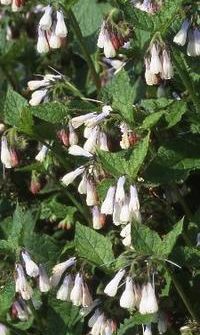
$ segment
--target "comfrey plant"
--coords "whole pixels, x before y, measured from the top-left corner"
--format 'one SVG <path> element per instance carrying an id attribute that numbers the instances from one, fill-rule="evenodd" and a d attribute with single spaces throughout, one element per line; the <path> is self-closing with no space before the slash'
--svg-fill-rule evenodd
<path id="1" fill-rule="evenodd" d="M 43 2 L 0 0 L 0 131 L 1 150 L 0 169 L 0 253 L 1 257 L 0 296 L 0 335 L 15 334 L 40 335 L 44 334 L 103 335 L 138 335 L 179 334 L 200 335 L 199 280 L 199 248 L 200 244 L 199 211 L 199 146 L 200 80 L 199 71 L 199 1 L 171 0 L 118 0 L 114 1 L 78 0 Z"/>

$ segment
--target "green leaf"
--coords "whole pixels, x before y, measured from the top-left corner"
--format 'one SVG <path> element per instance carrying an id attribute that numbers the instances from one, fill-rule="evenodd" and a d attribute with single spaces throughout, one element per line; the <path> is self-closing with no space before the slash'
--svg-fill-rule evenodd
<path id="1" fill-rule="evenodd" d="M 159 249 L 160 251 L 162 241 L 158 234 L 154 231 L 148 227 L 143 224 L 136 222 L 135 221 L 132 225 L 131 233 L 132 239 L 132 243 L 134 248 L 139 254 L 144 255 L 159 255 Z"/>
<path id="2" fill-rule="evenodd" d="M 0 291 L 0 317 L 1 317 L 5 316 L 9 309 L 12 304 L 15 295 L 15 291 L 14 282 L 12 282 L 14 281 L 6 283 L 6 284 Z"/>
<path id="3" fill-rule="evenodd" d="M 24 216 L 24 212 L 20 206 L 18 204 L 17 206 L 13 216 L 13 220 L 11 232 L 9 236 L 8 241 L 12 246 L 13 250 L 17 249 L 19 247 L 20 243 L 21 235 L 25 217 Z"/>
<path id="4" fill-rule="evenodd" d="M 113 175 L 113 176 L 118 177 L 124 175 L 128 176 L 131 180 L 136 178 L 137 175 L 143 163 L 148 151 L 149 141 L 149 135 L 150 137 L 149 133 L 145 138 L 141 140 L 138 144 L 134 146 L 134 148 L 131 152 L 131 154 L 129 150 L 128 151 L 124 150 L 116 153 L 110 153 L 103 151 L 98 151 L 98 154 L 100 158 L 101 162 L 105 169 Z"/>
<path id="5" fill-rule="evenodd" d="M 136 312 L 133 316 L 130 317 L 130 319 L 125 319 L 122 325 L 121 323 L 120 326 L 117 332 L 117 335 L 129 335 L 133 334 L 133 330 L 134 326 L 151 323 L 152 322 L 155 320 L 155 316 L 154 314 L 142 315 L 140 313 Z"/>
<path id="6" fill-rule="evenodd" d="M 123 69 L 116 75 L 115 75 L 108 87 L 109 91 L 109 94 L 113 95 L 112 96 L 112 101 L 113 99 L 112 106 L 113 108 L 119 111 L 122 116 L 128 123 L 132 123 L 134 120 L 134 114 L 133 105 L 132 107 L 134 100 L 134 93 L 135 93 L 132 85 L 131 85 L 129 76 L 127 72 Z"/>
<path id="7" fill-rule="evenodd" d="M 47 328 L 46 333 L 50 335 L 55 335 L 55 333 L 58 335 L 77 335 L 82 334 L 83 322 L 82 318 L 79 312 L 79 308 L 72 305 L 71 303 L 67 302 L 63 302 L 56 299 L 57 298 L 50 297 L 49 302 L 48 300 L 47 319 Z"/>
<path id="8" fill-rule="evenodd" d="M 60 102 L 54 101 L 55 102 L 42 103 L 44 104 L 38 106 L 32 107 L 28 107 L 28 111 L 33 115 L 45 121 L 49 122 L 53 124 L 60 123 L 64 122 L 67 115 L 68 115 L 67 110 L 67 106 Z"/>
<path id="9" fill-rule="evenodd" d="M 163 256 L 167 257 L 172 251 L 175 245 L 178 238 L 181 234 L 183 229 L 183 224 L 184 218 L 182 218 L 171 230 L 167 235 L 166 234 L 162 240 L 162 246 L 160 250 L 160 255 Z"/>
<path id="10" fill-rule="evenodd" d="M 114 255 L 112 249 L 112 244 L 110 240 L 92 229 L 78 223 L 76 224 L 75 239 L 75 246 L 79 256 L 80 257 L 84 258 L 89 262 L 99 267 L 102 267 L 104 270 L 109 272 L 111 268 L 111 263 L 115 260 Z"/>
<path id="11" fill-rule="evenodd" d="M 4 101 L 3 108 L 3 116 L 4 122 L 12 126 L 16 127 L 21 131 L 29 135 L 33 135 L 33 128 L 34 124 L 33 121 L 32 116 L 29 111 L 25 108 L 27 104 L 27 101 L 10 87 L 9 87 Z"/>
<path id="12" fill-rule="evenodd" d="M 161 112 L 156 112 L 149 115 L 145 118 L 141 126 L 141 128 L 146 129 L 144 130 L 148 130 L 155 126 L 164 114 L 164 111 L 159 111 Z"/>
<path id="13" fill-rule="evenodd" d="M 158 150 L 157 155 L 148 167 L 144 175 L 145 180 L 152 183 L 156 185 L 167 183 L 171 183 L 176 182 L 183 180 L 188 176 L 190 172 L 200 168 L 200 159 L 198 154 L 200 143 L 198 137 L 194 136 L 188 136 L 180 138 L 176 138 L 176 140 L 171 139 L 163 144 Z"/>
<path id="14" fill-rule="evenodd" d="M 140 141 L 139 142 L 134 148 L 130 156 L 129 161 L 127 174 L 133 179 L 135 179 L 144 161 L 148 151 L 149 146 L 149 142 L 150 134 L 148 134 L 145 138 Z"/>
<path id="15" fill-rule="evenodd" d="M 182 117 L 186 112 L 187 109 L 186 104 L 184 101 L 175 101 L 172 105 L 167 108 L 167 112 L 165 113 L 165 117 L 166 121 L 168 124 L 167 128 L 170 128 L 177 124 L 177 123 L 181 121 Z"/>

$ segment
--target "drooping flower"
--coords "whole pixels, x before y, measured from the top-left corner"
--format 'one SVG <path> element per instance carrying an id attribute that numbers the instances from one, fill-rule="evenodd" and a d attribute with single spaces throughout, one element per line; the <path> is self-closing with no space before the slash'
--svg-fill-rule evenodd
<path id="1" fill-rule="evenodd" d="M 33 294 L 33 291 L 27 280 L 26 280 L 23 268 L 21 265 L 22 264 L 16 264 L 16 274 L 15 287 L 15 291 L 21 294 L 21 295 L 24 300 L 30 300 Z"/>
<path id="2" fill-rule="evenodd" d="M 1 160 L 2 164 L 6 167 L 4 168 L 12 168 L 12 160 L 11 153 L 8 146 L 7 138 L 4 136 L 2 136 L 1 141 Z"/>
<path id="3" fill-rule="evenodd" d="M 0 335 L 8 335 L 9 334 L 9 330 L 4 324 L 0 323 Z"/>
<path id="4" fill-rule="evenodd" d="M 175 35 L 173 40 L 174 42 L 175 43 L 181 46 L 184 46 L 186 42 L 187 38 L 188 31 L 190 24 L 191 23 L 187 20 L 185 20 L 182 24 L 181 28 L 176 35 Z"/>
<path id="5" fill-rule="evenodd" d="M 171 61 L 170 56 L 167 50 L 165 49 L 163 49 L 162 54 L 162 72 L 161 76 L 163 80 L 164 79 L 167 80 L 172 78 L 174 74 L 173 67 Z"/>
<path id="6" fill-rule="evenodd" d="M 127 276 L 126 279 L 126 284 L 125 289 L 120 299 L 120 305 L 122 308 L 131 309 L 131 310 L 134 309 L 135 305 L 135 297 L 133 287 L 133 282 L 131 277 L 129 276 Z"/>
<path id="7" fill-rule="evenodd" d="M 64 19 L 63 13 L 62 11 L 58 11 L 56 12 L 57 18 L 56 26 L 55 28 L 55 32 L 56 36 L 60 37 L 61 38 L 65 38 L 67 36 L 68 32 Z"/>
<path id="8" fill-rule="evenodd" d="M 55 30 L 55 24 L 54 24 L 51 29 L 50 36 L 48 40 L 50 48 L 53 49 L 59 49 L 61 47 L 62 43 L 62 41 L 60 37 L 56 35 Z"/>
<path id="9" fill-rule="evenodd" d="M 31 277 L 37 277 L 39 274 L 39 268 L 37 264 L 32 260 L 29 254 L 26 250 L 25 250 L 21 252 L 21 255 L 24 262 L 27 275 Z"/>
<path id="10" fill-rule="evenodd" d="M 48 152 L 48 147 L 45 145 L 43 145 L 39 152 L 36 156 L 35 159 L 41 163 L 44 161 Z"/>
<path id="11" fill-rule="evenodd" d="M 104 290 L 104 293 L 107 295 L 111 297 L 114 297 L 116 295 L 120 281 L 121 281 L 125 273 L 125 270 L 121 269 L 116 273 L 116 274 L 112 280 L 108 283 Z"/>
<path id="12" fill-rule="evenodd" d="M 81 274 L 80 276 L 79 272 L 76 276 L 73 288 L 72 289 L 70 296 L 70 300 L 71 300 L 74 306 L 78 306 L 82 305 L 83 293 L 83 279 Z"/>
<path id="13" fill-rule="evenodd" d="M 37 44 L 36 49 L 37 47 L 37 52 L 42 54 L 45 53 L 49 52 L 50 48 L 46 33 L 46 32 L 39 28 L 38 31 L 38 37 Z"/>
<path id="14" fill-rule="evenodd" d="M 67 186 L 73 182 L 79 175 L 83 174 L 83 173 L 85 169 L 84 167 L 81 167 L 77 168 L 77 169 L 66 174 L 61 180 L 64 185 Z"/>
<path id="15" fill-rule="evenodd" d="M 12 317 L 17 318 L 22 321 L 26 321 L 28 320 L 30 315 L 31 315 L 31 312 L 27 306 L 24 300 L 20 297 L 18 299 L 14 301 L 11 307 L 11 313 Z"/>
<path id="16" fill-rule="evenodd" d="M 114 205 L 114 201 L 115 197 L 116 187 L 114 186 L 110 186 L 108 190 L 105 198 L 101 206 L 101 212 L 102 214 L 111 215 L 113 214 Z"/>
<path id="17" fill-rule="evenodd" d="M 55 266 L 54 267 L 52 271 L 52 277 L 50 278 L 51 284 L 54 287 L 56 287 L 58 284 L 62 276 L 67 269 L 72 266 L 75 265 L 76 261 L 76 257 L 72 257 L 66 261 L 63 262 L 58 264 Z"/>
<path id="18" fill-rule="evenodd" d="M 89 152 L 85 150 L 81 147 L 77 145 L 72 145 L 69 149 L 69 151 L 68 149 L 69 154 L 76 156 L 81 156 L 91 158 L 89 157 L 93 157 L 93 155 Z"/>
<path id="19" fill-rule="evenodd" d="M 144 326 L 143 329 L 143 335 L 152 335 L 151 324 L 148 324 Z"/>
<path id="20" fill-rule="evenodd" d="M 154 75 L 161 73 L 162 73 L 162 63 L 159 55 L 160 51 L 158 46 L 154 43 L 151 48 L 151 51 L 150 68 L 151 73 L 156 74 Z"/>
<path id="21" fill-rule="evenodd" d="M 104 214 L 101 213 L 98 207 L 99 206 L 95 206 L 93 207 L 92 208 L 92 218 L 93 228 L 96 230 L 98 230 L 102 228 L 105 222 L 105 218 Z"/>
<path id="22" fill-rule="evenodd" d="M 57 292 L 57 299 L 64 301 L 70 301 L 70 297 L 71 291 L 73 287 L 73 280 L 71 275 L 69 274 L 67 274 L 64 279 L 62 284 Z"/>
<path id="23" fill-rule="evenodd" d="M 157 312 L 158 310 L 158 306 L 156 297 L 155 292 L 155 290 L 150 282 L 147 283 L 147 284 L 143 286 L 142 290 L 141 299 L 139 307 L 139 312 L 142 314 L 152 314 Z"/>
<path id="24" fill-rule="evenodd" d="M 41 90 L 34 91 L 31 96 L 31 100 L 30 98 L 29 103 L 31 106 L 36 106 L 40 104 L 41 102 L 45 97 L 48 91 L 47 89 L 39 89 Z"/>
<path id="25" fill-rule="evenodd" d="M 88 285 L 84 282 L 83 281 L 82 288 L 82 306 L 84 307 L 88 307 L 92 305 L 93 301 L 92 297 L 89 290 Z"/>
<path id="26" fill-rule="evenodd" d="M 51 287 L 49 278 L 43 266 L 40 263 L 39 270 L 39 286 L 40 292 L 45 293 L 49 291 Z"/>
<path id="27" fill-rule="evenodd" d="M 45 30 L 46 31 L 50 29 L 52 24 L 52 14 L 53 10 L 51 6 L 49 5 L 46 7 L 45 8 L 44 13 L 39 22 L 39 27 L 41 30 Z"/>
<path id="28" fill-rule="evenodd" d="M 93 181 L 89 179 L 87 180 L 86 191 L 86 202 L 88 206 L 96 206 L 97 204 L 97 193 L 96 188 Z"/>
<path id="29" fill-rule="evenodd" d="M 120 176 L 117 182 L 117 184 L 115 196 L 115 202 L 119 203 L 123 203 L 125 199 L 125 194 L 124 185 L 126 180 L 125 176 L 122 176 L 121 178 Z"/>
<path id="30" fill-rule="evenodd" d="M 131 246 L 131 223 L 128 223 L 128 224 L 124 226 L 120 233 L 120 235 L 123 239 L 122 240 L 123 245 L 129 247 Z"/>

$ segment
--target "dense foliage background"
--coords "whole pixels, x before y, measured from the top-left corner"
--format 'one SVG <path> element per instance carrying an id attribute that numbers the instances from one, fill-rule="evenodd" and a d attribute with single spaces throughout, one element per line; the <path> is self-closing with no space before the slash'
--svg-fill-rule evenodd
<path id="1" fill-rule="evenodd" d="M 15 291 L 15 263 L 20 261 L 21 249 L 25 248 L 37 264 L 43 263 L 50 277 L 53 266 L 72 257 L 77 257 L 76 270 L 83 274 L 93 298 L 108 318 L 114 320 L 116 327 L 115 334 L 143 334 L 142 325 L 152 323 L 152 334 L 158 334 L 156 315 L 141 315 L 137 310 L 129 311 L 119 306 L 119 294 L 112 298 L 104 295 L 104 288 L 120 268 L 131 267 L 130 274 L 142 286 L 150 276 L 154 278 L 159 311 L 163 315 L 168 329 L 165 334 L 200 334 L 200 306 L 199 301 L 200 279 L 200 252 L 197 241 L 197 235 L 200 231 L 199 205 L 200 191 L 200 136 L 199 57 L 189 57 L 185 48 L 174 43 L 173 39 L 185 18 L 191 19 L 195 27 L 198 27 L 200 6 L 199 1 L 169 0 L 159 1 L 160 8 L 154 15 L 138 9 L 129 0 L 66 0 L 50 1 L 53 8 L 63 10 L 68 30 L 67 38 L 62 47 L 44 54 L 38 53 L 36 48 L 38 23 L 42 15 L 39 5 L 48 5 L 49 1 L 26 0 L 20 12 L 12 12 L 10 6 L 0 5 L 0 126 L 1 136 L 5 136 L 14 153 L 15 168 L 7 169 L 1 165 L 0 182 L 0 323 L 6 325 L 12 334 L 40 334 L 75 335 L 91 333 L 87 323 L 94 310 L 93 305 L 87 308 L 75 307 L 72 303 L 56 299 L 56 287 L 46 294 L 39 291 L 36 280 L 30 280 L 33 290 L 34 304 L 31 299 L 27 303 L 31 311 L 27 320 L 21 322 L 11 306 L 18 296 Z M 78 180 L 66 187 L 61 181 L 62 176 L 85 164 L 94 164 L 102 172 L 95 184 L 98 195 L 98 204 L 100 208 L 110 185 L 116 185 L 119 177 L 126 176 L 126 188 L 135 183 L 138 191 L 142 221 L 133 218 L 131 232 L 132 246 L 123 246 L 119 226 L 114 225 L 111 216 L 106 216 L 103 226 L 97 231 L 93 229 L 91 208 L 86 205 L 85 196 L 77 193 Z M 61 141 L 58 133 L 62 130 L 67 137 L 69 119 L 91 112 L 101 113 L 104 105 L 109 105 L 113 108 L 108 118 L 102 122 L 102 128 L 107 136 L 109 151 L 97 150 L 91 160 L 85 157 L 72 156 L 68 152 L 69 144 Z M 165 43 L 170 53 L 175 75 L 171 80 L 161 80 L 158 85 L 148 86 L 145 80 L 144 58 L 150 45 L 157 38 Z M 114 63 L 105 58 L 102 49 L 97 48 L 97 40 L 103 19 L 107 19 L 114 32 L 119 31 L 126 36 L 129 46 L 118 50 L 115 59 L 120 61 L 123 66 L 116 71 Z M 32 93 L 27 87 L 27 82 L 47 73 L 63 75 L 50 86 L 47 100 L 36 106 L 30 106 L 29 101 Z M 120 148 L 121 135 L 120 122 L 126 122 L 131 135 L 129 149 Z M 43 161 L 39 162 L 35 158 L 39 151 L 38 144 L 47 146 L 49 150 Z M 83 127 L 76 129 L 80 147 L 84 144 Z"/>

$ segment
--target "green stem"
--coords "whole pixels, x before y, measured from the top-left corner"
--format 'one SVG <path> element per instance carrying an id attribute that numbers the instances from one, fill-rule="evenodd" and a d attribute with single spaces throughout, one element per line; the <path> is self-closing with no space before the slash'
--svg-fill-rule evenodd
<path id="1" fill-rule="evenodd" d="M 77 38 L 79 45 L 87 63 L 89 68 L 95 85 L 98 91 L 101 87 L 101 84 L 99 76 L 97 72 L 96 71 L 94 64 L 90 55 L 85 45 L 84 39 L 78 23 L 74 14 L 72 10 L 69 10 L 68 13 L 69 18 L 71 22 L 72 28 Z"/>
<path id="2" fill-rule="evenodd" d="M 83 216 L 89 224 L 91 224 L 90 217 L 89 213 L 88 212 L 84 206 L 78 201 L 76 199 L 73 195 L 73 194 L 66 190 L 65 191 L 65 192 L 67 196 L 77 208 L 79 211 Z"/>
<path id="3" fill-rule="evenodd" d="M 200 318 L 199 316 L 193 308 L 193 307 L 185 293 L 180 283 L 171 269 L 166 265 L 166 269 L 169 274 L 176 289 L 184 304 L 188 311 L 192 317 L 192 318 L 198 322 L 200 322 Z"/>
<path id="4" fill-rule="evenodd" d="M 175 51 L 172 54 L 173 59 L 177 72 L 190 96 L 197 113 L 199 113 L 200 111 L 200 101 L 193 86 L 193 84 L 188 73 L 187 68 L 185 62 L 184 56 L 180 55 Z"/>

